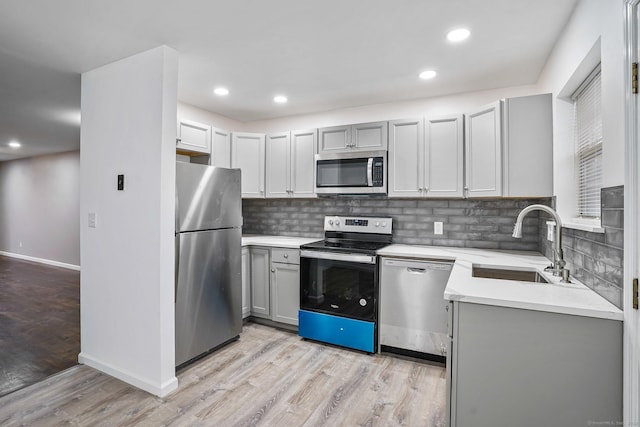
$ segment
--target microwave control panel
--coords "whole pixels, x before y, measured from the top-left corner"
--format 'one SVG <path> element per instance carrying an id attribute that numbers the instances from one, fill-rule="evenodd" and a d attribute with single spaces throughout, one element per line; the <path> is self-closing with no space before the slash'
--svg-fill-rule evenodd
<path id="1" fill-rule="evenodd" d="M 384 186 L 384 159 L 381 157 L 375 157 L 373 160 L 372 183 L 373 187 L 380 187 Z"/>

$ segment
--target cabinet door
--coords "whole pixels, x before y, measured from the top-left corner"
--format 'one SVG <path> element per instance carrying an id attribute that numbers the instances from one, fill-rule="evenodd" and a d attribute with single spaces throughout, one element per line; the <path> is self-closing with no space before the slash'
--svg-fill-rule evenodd
<path id="1" fill-rule="evenodd" d="M 328 153 L 349 151 L 352 143 L 351 140 L 351 126 L 337 126 L 335 127 L 319 128 L 319 153 Z"/>
<path id="2" fill-rule="evenodd" d="M 212 141 L 210 165 L 220 167 L 231 168 L 231 133 L 222 129 L 213 128 L 212 133 Z"/>
<path id="3" fill-rule="evenodd" d="M 242 293 L 242 315 L 244 319 L 249 316 L 251 312 L 251 291 L 250 287 L 251 281 L 251 261 L 248 248 L 242 248 Z"/>
<path id="4" fill-rule="evenodd" d="M 498 101 L 466 115 L 465 120 L 466 168 L 466 197 L 496 197 L 502 195 L 502 170 L 501 103 Z"/>
<path id="5" fill-rule="evenodd" d="M 247 133 L 232 133 L 232 156 L 231 160 L 233 168 L 240 168 L 242 173 L 241 181 L 242 195 L 243 198 L 264 198 L 265 162 L 265 138 L 264 134 Z"/>
<path id="6" fill-rule="evenodd" d="M 177 151 L 184 150 L 190 152 L 195 152 L 209 154 L 211 150 L 211 126 L 204 124 L 188 120 L 180 120 L 178 126 L 178 137 L 176 147 Z"/>
<path id="7" fill-rule="evenodd" d="M 300 284 L 300 266 L 295 264 L 272 263 L 271 274 L 272 292 L 271 296 L 272 308 L 272 320 L 278 322 L 294 325 L 298 326 L 298 313 L 300 301 Z"/>
<path id="8" fill-rule="evenodd" d="M 266 197 L 271 198 L 284 198 L 289 197 L 291 188 L 290 181 L 291 159 L 290 136 L 289 132 L 267 135 L 266 140 Z"/>
<path id="9" fill-rule="evenodd" d="M 552 114 L 552 99 L 551 94 L 537 95 L 505 99 L 503 117 L 504 123 L 504 183 L 503 194 L 508 197 L 551 197 L 553 193 L 553 137 Z"/>
<path id="10" fill-rule="evenodd" d="M 423 119 L 413 119 L 411 120 L 398 120 L 389 122 L 389 168 L 388 175 L 389 179 L 388 192 L 388 197 L 421 197 L 424 193 L 424 148 Z"/>
<path id="11" fill-rule="evenodd" d="M 426 119 L 425 158 L 425 185 L 427 197 L 442 197 L 446 198 L 463 197 L 463 170 L 464 166 L 463 145 L 463 115 L 453 115 L 444 117 Z"/>
<path id="12" fill-rule="evenodd" d="M 290 195 L 294 197 L 307 198 L 316 197 L 315 192 L 315 155 L 317 151 L 317 141 L 316 139 L 317 129 L 311 130 L 291 131 L 291 162 Z"/>
<path id="13" fill-rule="evenodd" d="M 251 273 L 251 313 L 253 316 L 270 318 L 270 271 L 269 249 L 257 248 L 250 249 Z"/>
<path id="14" fill-rule="evenodd" d="M 353 141 L 351 146 L 353 149 L 366 151 L 371 150 L 386 150 L 388 145 L 388 135 L 387 122 L 376 122 L 353 125 L 352 128 L 352 137 Z"/>

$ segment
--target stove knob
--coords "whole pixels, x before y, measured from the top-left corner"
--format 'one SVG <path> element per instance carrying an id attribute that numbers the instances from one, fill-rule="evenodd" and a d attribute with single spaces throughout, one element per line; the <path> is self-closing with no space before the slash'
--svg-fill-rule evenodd
<path id="1" fill-rule="evenodd" d="M 336 226 L 339 226 L 340 225 L 340 221 L 341 220 L 337 219 L 335 221 Z"/>
<path id="2" fill-rule="evenodd" d="M 383 222 L 382 225 L 383 228 L 386 227 L 387 223 L 386 225 L 386 222 Z"/>
<path id="3" fill-rule="evenodd" d="M 375 227 L 379 227 L 380 226 L 380 222 L 376 222 L 375 225 Z"/>
<path id="4" fill-rule="evenodd" d="M 332 227 L 333 223 L 333 220 L 329 219 L 328 221 L 329 225 L 331 225 Z"/>

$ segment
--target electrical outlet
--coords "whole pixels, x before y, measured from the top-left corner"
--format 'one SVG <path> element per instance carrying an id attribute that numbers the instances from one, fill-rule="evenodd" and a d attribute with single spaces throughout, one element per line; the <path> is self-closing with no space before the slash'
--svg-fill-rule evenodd
<path id="1" fill-rule="evenodd" d="M 547 228 L 547 240 L 553 242 L 555 239 L 555 228 L 556 224 L 555 221 L 548 221 L 546 222 Z"/>
<path id="2" fill-rule="evenodd" d="M 437 235 L 442 235 L 443 233 L 443 222 L 442 222 L 436 221 L 438 222 L 434 222 L 434 234 Z"/>

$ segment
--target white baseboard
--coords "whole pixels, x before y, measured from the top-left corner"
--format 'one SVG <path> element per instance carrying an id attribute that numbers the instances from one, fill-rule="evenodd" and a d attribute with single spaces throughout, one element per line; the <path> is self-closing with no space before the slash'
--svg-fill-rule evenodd
<path id="1" fill-rule="evenodd" d="M 44 264 L 65 268 L 73 270 L 80 271 L 80 266 L 46 259 L 34 257 L 26 255 L 8 252 L 0 251 L 0 255 L 11 257 Z"/>
<path id="2" fill-rule="evenodd" d="M 125 382 L 133 386 L 160 397 L 164 397 L 178 388 L 178 382 L 177 377 L 174 376 L 167 381 L 159 385 L 156 383 L 139 377 L 134 374 L 124 371 L 106 363 L 100 361 L 84 353 L 80 353 L 78 356 L 79 363 L 84 364 Z"/>

